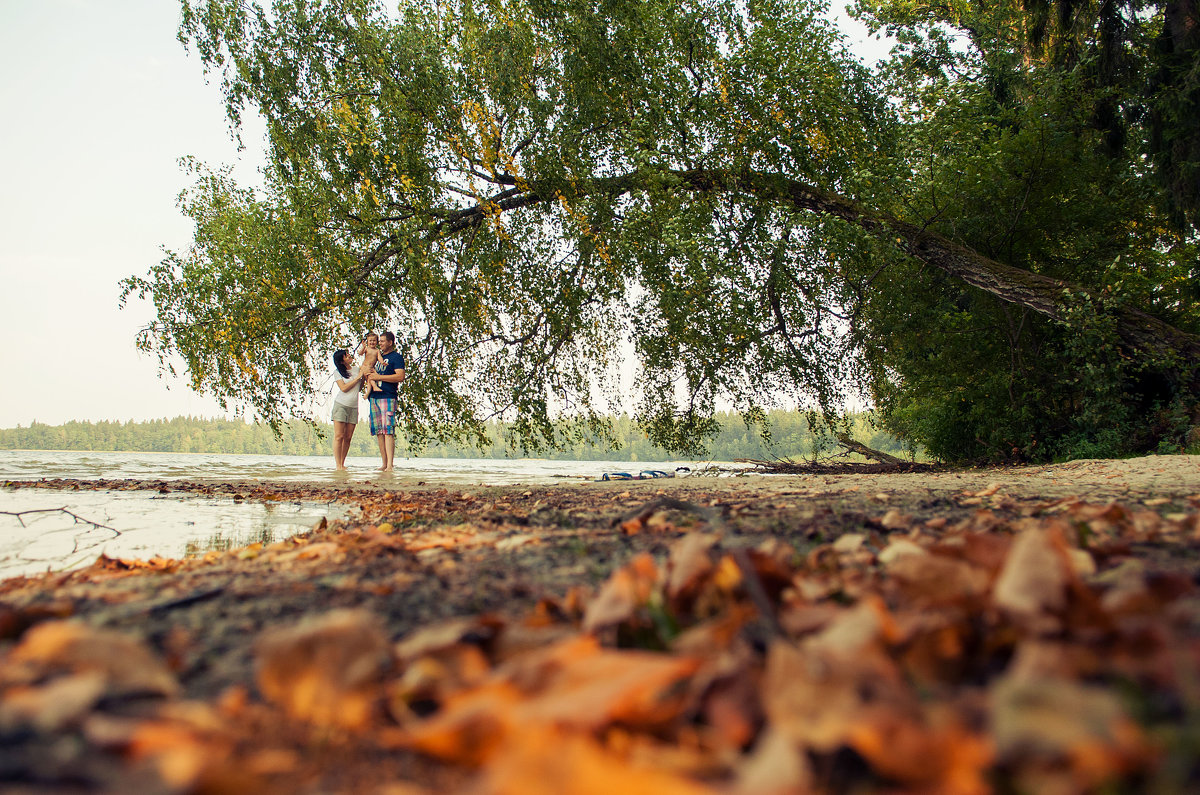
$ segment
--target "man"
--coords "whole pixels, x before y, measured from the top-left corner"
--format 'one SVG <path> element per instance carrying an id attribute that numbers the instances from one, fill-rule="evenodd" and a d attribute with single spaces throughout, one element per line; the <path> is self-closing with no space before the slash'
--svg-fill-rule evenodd
<path id="1" fill-rule="evenodd" d="M 380 336 L 380 359 L 374 371 L 367 376 L 372 389 L 368 395 L 370 428 L 378 443 L 382 461 L 381 471 L 392 471 L 394 463 L 396 404 L 399 383 L 405 379 L 405 364 L 403 356 L 395 349 L 395 334 L 385 330 Z"/>

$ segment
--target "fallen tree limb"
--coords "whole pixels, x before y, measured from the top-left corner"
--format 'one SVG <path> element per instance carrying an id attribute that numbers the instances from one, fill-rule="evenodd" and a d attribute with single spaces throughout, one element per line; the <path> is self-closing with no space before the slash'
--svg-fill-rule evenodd
<path id="1" fill-rule="evenodd" d="M 871 459 L 886 464 L 900 465 L 906 463 L 901 459 L 886 453 L 872 449 L 861 443 L 856 441 L 845 435 L 839 435 L 837 439 L 839 444 L 849 452 L 856 453 L 866 458 Z"/>
<path id="2" fill-rule="evenodd" d="M 793 474 L 797 475 L 810 474 L 879 474 L 930 471 L 941 468 L 941 465 L 905 461 L 897 459 L 895 463 L 867 462 L 862 463 L 821 461 L 807 462 L 798 462 L 790 460 L 763 460 L 738 458 L 735 462 L 754 466 L 766 474 Z"/>

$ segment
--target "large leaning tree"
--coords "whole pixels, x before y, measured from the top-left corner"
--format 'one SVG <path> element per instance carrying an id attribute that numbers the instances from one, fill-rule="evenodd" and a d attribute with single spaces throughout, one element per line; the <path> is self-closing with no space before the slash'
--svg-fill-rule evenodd
<path id="1" fill-rule="evenodd" d="M 125 296 L 150 297 L 158 315 L 139 340 L 168 366 L 182 360 L 194 386 L 272 420 L 300 412 L 329 369 L 329 353 L 369 328 L 397 328 L 410 371 L 399 406 L 413 438 L 478 438 L 483 419 L 504 417 L 528 448 L 604 435 L 606 412 L 632 392 L 639 419 L 656 443 L 683 452 L 702 444 L 714 407 L 727 403 L 749 412 L 784 401 L 834 410 L 852 389 L 870 394 L 891 428 L 948 460 L 1118 453 L 1180 443 L 1195 418 L 1200 321 L 1197 254 L 1197 54 L 1195 0 L 1173 0 L 1165 6 L 1119 0 L 1045 7 L 1012 1 L 938 3 L 862 0 L 854 12 L 899 42 L 889 64 L 872 72 L 851 55 L 819 3 L 772 0 L 404 0 L 397 8 L 366 0 L 278 0 L 268 7 L 241 0 L 184 1 L 181 38 L 221 78 L 232 124 L 251 111 L 265 118 L 268 150 L 263 187 L 251 191 L 198 164 L 181 207 L 197 223 L 193 246 L 124 284 Z M 622 383 L 620 361 L 635 358 L 637 383 Z"/>

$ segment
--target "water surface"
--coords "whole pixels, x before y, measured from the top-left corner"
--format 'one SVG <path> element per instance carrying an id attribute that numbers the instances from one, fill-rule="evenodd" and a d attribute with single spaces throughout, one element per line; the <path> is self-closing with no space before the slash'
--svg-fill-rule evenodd
<path id="1" fill-rule="evenodd" d="M 310 502 L 259 502 L 181 493 L 159 494 L 157 490 L 113 491 L 32 488 L 0 490 L 0 577 L 69 569 L 89 563 L 102 553 L 111 557 L 147 559 L 156 556 L 177 558 L 211 549 L 234 548 L 259 541 L 270 543 L 308 529 L 323 516 L 332 519 L 345 515 L 345 506 Z M 333 473 L 331 456 L 299 456 L 0 450 L 0 482 L 48 479 L 282 481 L 327 485 L 367 481 L 400 488 L 409 483 L 477 485 L 547 484 L 597 479 L 607 472 L 674 471 L 679 462 L 630 462 L 414 458 L 397 460 L 395 474 L 379 473 L 377 458 L 349 458 L 347 473 Z"/>
<path id="2" fill-rule="evenodd" d="M 321 517 L 338 518 L 348 511 L 344 505 L 306 502 L 235 502 L 232 498 L 175 494 L 163 495 L 153 491 L 72 491 L 41 489 L 0 489 L 0 577 L 70 569 L 93 562 L 100 554 L 119 558 L 148 559 L 156 556 L 179 558 L 213 549 L 226 549 L 258 542 L 271 543 L 311 528 Z"/>
<path id="3" fill-rule="evenodd" d="M 333 472 L 331 456 L 260 455 L 2 450 L 0 454 L 0 480 L 33 480 L 44 478 L 102 479 L 231 480 L 303 481 L 323 484 L 368 480 L 424 481 L 430 483 L 498 485 L 555 483 L 567 479 L 595 480 L 606 472 L 651 469 L 673 472 L 680 462 L 557 461 L 537 459 L 473 459 L 405 458 L 396 460 L 394 475 L 378 473 L 379 458 L 358 457 L 347 459 L 348 473 Z M 696 469 L 695 463 L 681 462 Z"/>

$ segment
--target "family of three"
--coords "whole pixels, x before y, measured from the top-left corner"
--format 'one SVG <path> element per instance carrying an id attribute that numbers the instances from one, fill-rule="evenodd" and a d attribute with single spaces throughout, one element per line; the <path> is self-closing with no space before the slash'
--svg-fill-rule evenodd
<path id="1" fill-rule="evenodd" d="M 395 335 L 388 330 L 380 334 L 368 333 L 358 351 L 363 358 L 363 364 L 357 367 L 354 357 L 346 348 L 334 351 L 333 360 L 337 374 L 333 391 L 333 406 L 331 418 L 334 428 L 333 444 L 336 470 L 344 472 L 346 459 L 358 418 L 360 392 L 368 400 L 370 431 L 377 441 L 382 462 L 381 471 L 391 471 L 394 465 L 396 408 L 399 383 L 405 379 L 405 364 L 403 356 L 396 350 Z"/>

